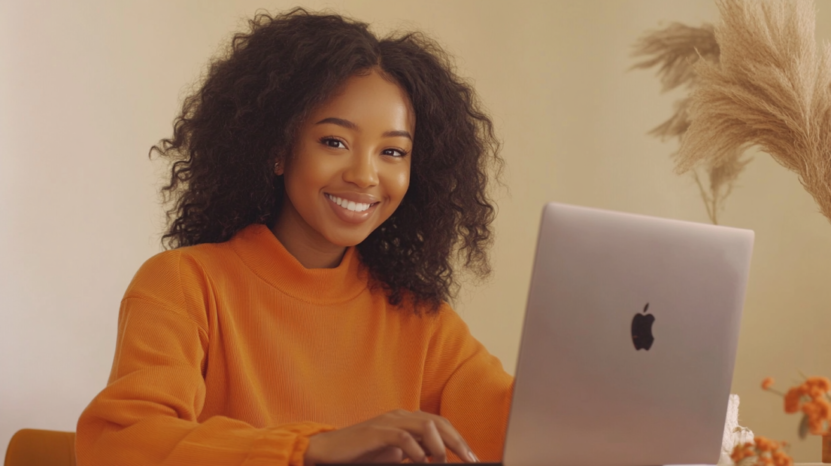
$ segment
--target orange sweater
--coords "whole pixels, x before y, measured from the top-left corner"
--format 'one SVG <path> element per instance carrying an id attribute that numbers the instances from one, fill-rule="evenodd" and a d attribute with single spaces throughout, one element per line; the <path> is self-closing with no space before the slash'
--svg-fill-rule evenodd
<path id="1" fill-rule="evenodd" d="M 206 244 L 163 252 L 145 262 L 127 290 L 120 309 L 116 350 L 108 386 L 86 407 L 77 424 L 77 465 L 302 465 L 309 435 L 354 424 L 398 408 L 436 413 L 449 419 L 483 462 L 500 460 L 513 381 L 496 358 L 471 336 L 465 323 L 445 304 L 438 315 L 415 316 L 411 311 L 391 307 L 383 294 L 369 290 L 366 274 L 353 248 L 348 249 L 339 267 L 331 269 L 305 269 L 263 225 L 250 225 L 226 243 Z"/>

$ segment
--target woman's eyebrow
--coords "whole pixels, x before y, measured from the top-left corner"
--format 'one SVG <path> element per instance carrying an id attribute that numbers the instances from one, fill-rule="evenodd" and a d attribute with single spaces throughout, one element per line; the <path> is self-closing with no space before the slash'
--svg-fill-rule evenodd
<path id="1" fill-rule="evenodd" d="M 315 125 L 326 124 L 333 124 L 354 130 L 359 130 L 358 126 L 354 123 L 348 120 L 334 117 L 328 117 L 317 122 Z M 410 132 L 402 130 L 392 130 L 383 133 L 382 137 L 406 137 L 412 141 L 413 138 Z"/>
<path id="2" fill-rule="evenodd" d="M 324 119 L 317 122 L 316 125 L 324 124 L 329 123 L 338 125 L 350 129 L 358 129 L 357 125 L 350 121 L 339 118 L 333 117 L 329 117 Z"/>
<path id="3" fill-rule="evenodd" d="M 413 139 L 413 138 L 411 134 L 407 131 L 399 130 L 396 130 L 392 131 L 388 131 L 383 133 L 382 136 L 385 137 L 404 137 L 408 138 L 412 143 Z"/>

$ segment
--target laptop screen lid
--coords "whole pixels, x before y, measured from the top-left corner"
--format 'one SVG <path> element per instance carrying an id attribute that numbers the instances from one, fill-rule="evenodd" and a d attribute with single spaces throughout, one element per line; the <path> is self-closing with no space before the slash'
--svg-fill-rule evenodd
<path id="1" fill-rule="evenodd" d="M 719 456 L 731 384 L 754 235 L 752 231 L 591 209 L 552 203 L 544 207 L 524 324 L 503 461 L 506 466 L 610 466 L 680 464 L 715 464 Z"/>

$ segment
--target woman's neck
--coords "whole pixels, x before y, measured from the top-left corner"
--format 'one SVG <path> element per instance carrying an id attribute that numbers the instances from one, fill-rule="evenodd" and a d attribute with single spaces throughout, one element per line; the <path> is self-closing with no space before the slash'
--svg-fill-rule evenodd
<path id="1" fill-rule="evenodd" d="M 289 204 L 284 206 L 275 223 L 269 228 L 289 253 L 293 255 L 306 269 L 323 268 L 335 268 L 340 264 L 346 249 L 345 247 L 334 245 L 321 235 L 304 221 L 297 211 Z"/>

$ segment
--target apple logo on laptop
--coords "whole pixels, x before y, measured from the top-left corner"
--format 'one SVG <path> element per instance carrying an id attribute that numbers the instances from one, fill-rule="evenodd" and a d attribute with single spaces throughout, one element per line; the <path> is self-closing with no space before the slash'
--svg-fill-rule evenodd
<path id="1" fill-rule="evenodd" d="M 645 350 L 649 350 L 655 340 L 652 334 L 652 326 L 656 318 L 651 314 L 646 314 L 649 307 L 649 303 L 647 303 L 643 310 L 643 314 L 639 313 L 635 315 L 632 321 L 631 329 L 633 342 L 636 350 L 644 349 Z"/>

